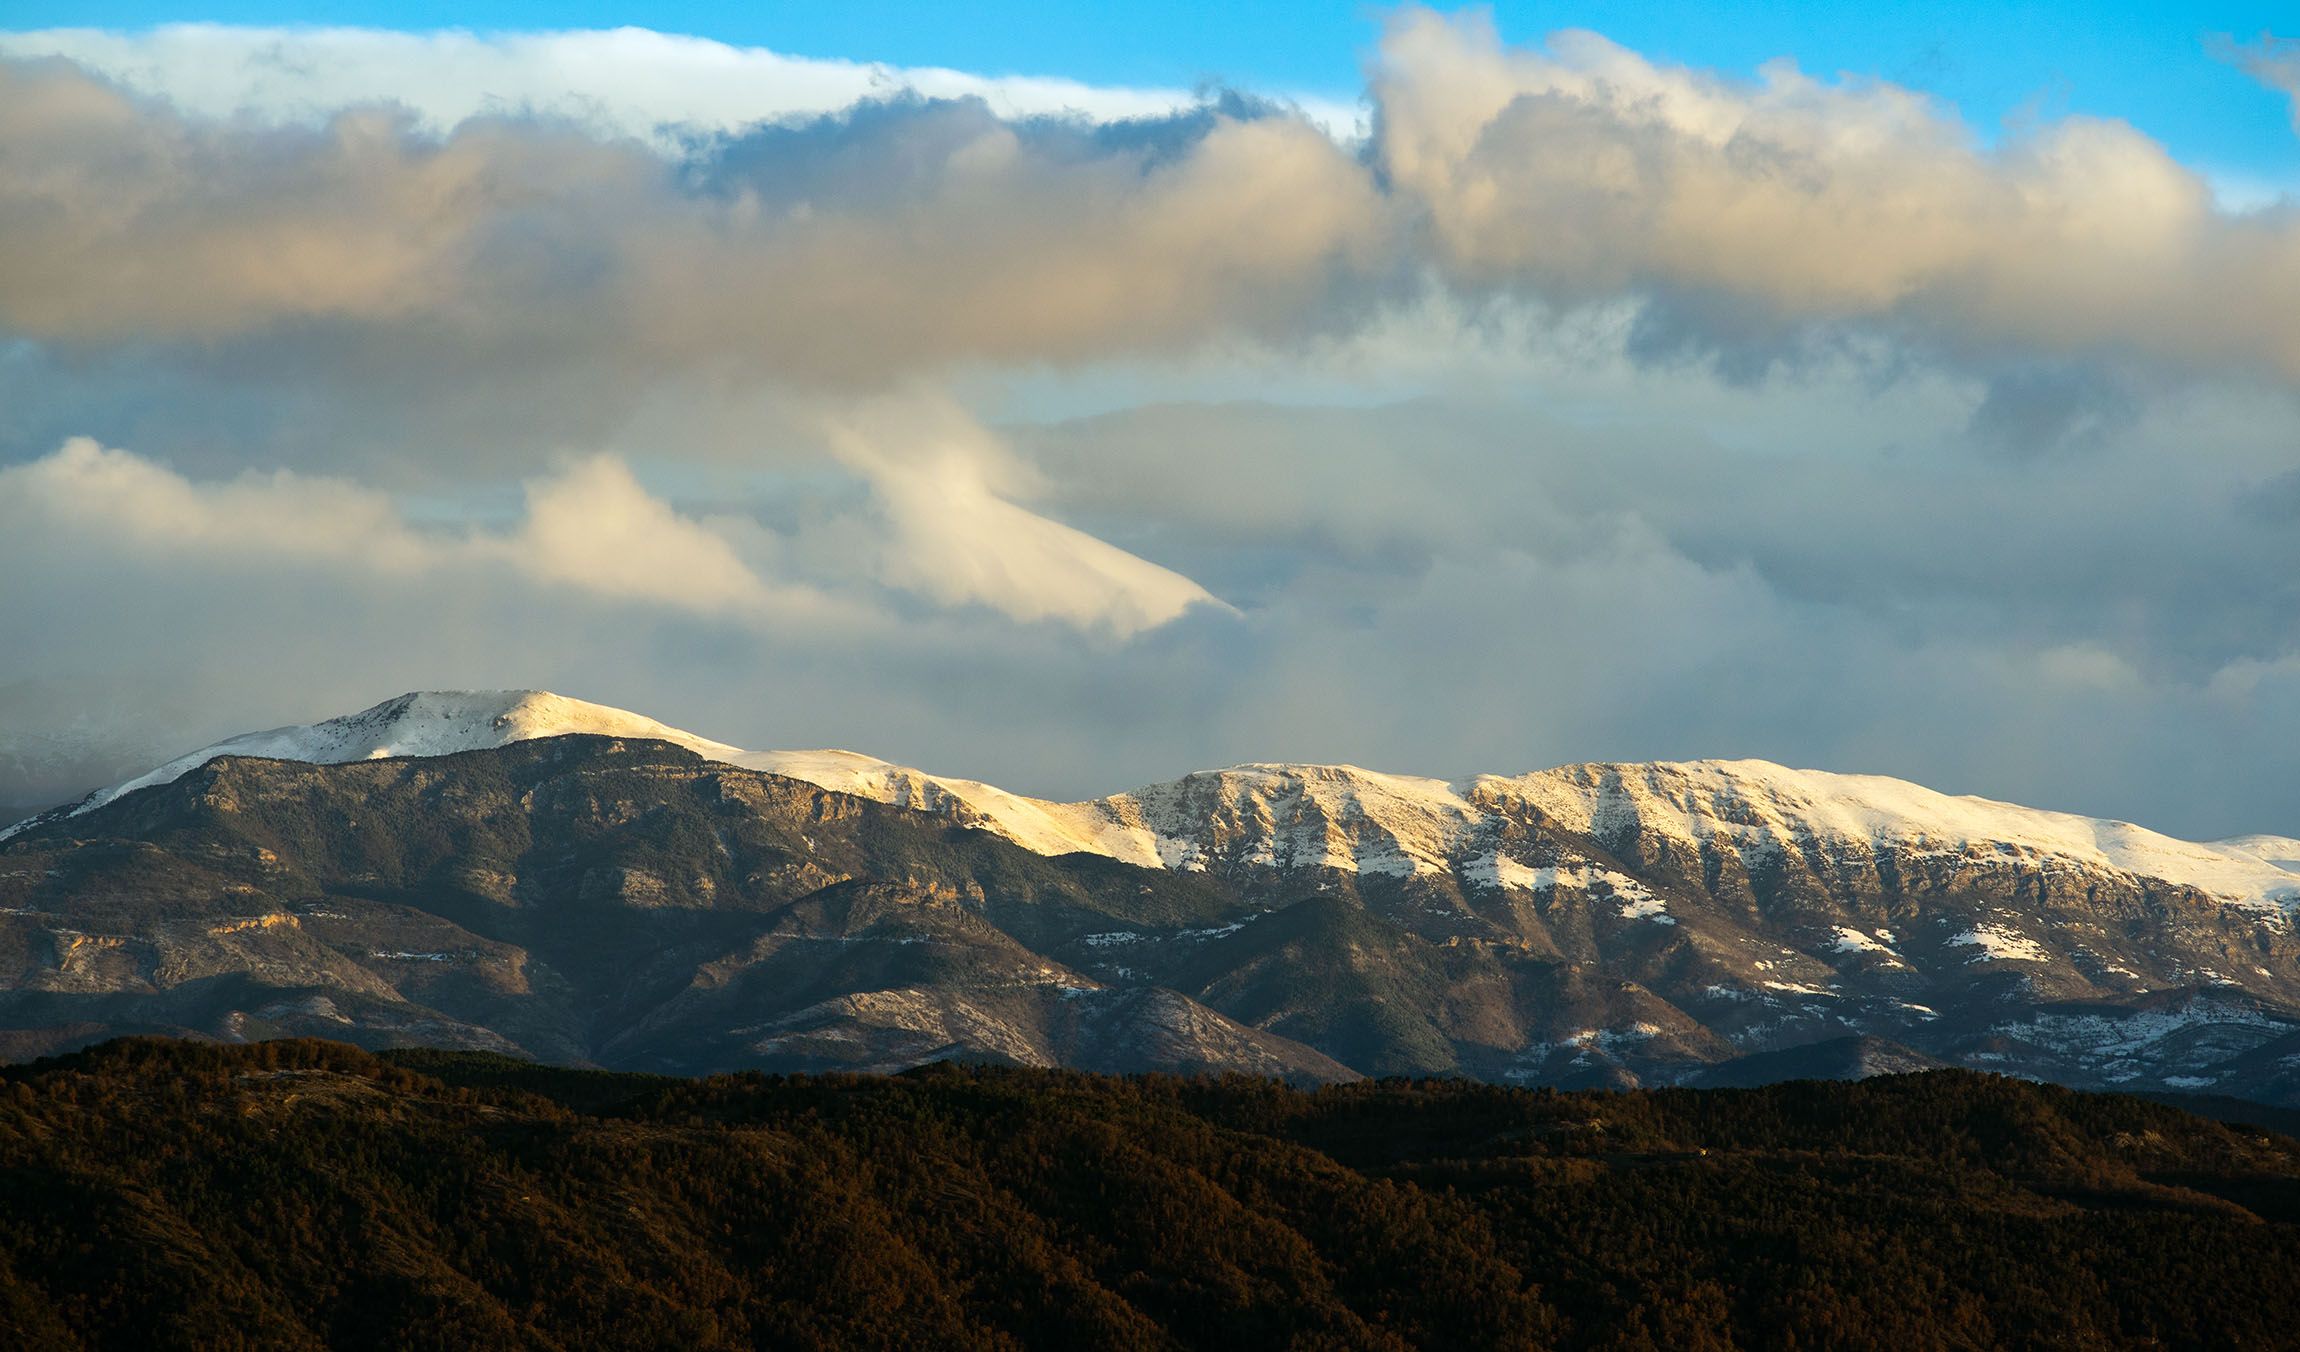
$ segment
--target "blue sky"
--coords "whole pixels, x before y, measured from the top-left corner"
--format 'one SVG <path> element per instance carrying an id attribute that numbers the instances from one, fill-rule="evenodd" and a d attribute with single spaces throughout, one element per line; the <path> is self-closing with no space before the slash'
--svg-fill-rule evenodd
<path id="1" fill-rule="evenodd" d="M 1808 0 L 1764 5 L 1616 3 L 1502 4 L 1492 8 L 1504 38 L 1527 43 L 1559 28 L 1592 28 L 1653 58 L 1746 74 L 1768 60 L 1789 56 L 1810 74 L 1871 76 L 1925 90 L 1953 103 L 1984 136 L 2013 120 L 2076 113 L 2124 118 L 2161 141 L 2181 160 L 2232 183 L 2283 186 L 2300 183 L 2300 152 L 2287 101 L 2212 54 L 2213 39 L 2300 31 L 2290 4 L 2187 5 L 2154 3 L 1851 4 Z M 486 30 L 640 26 L 803 55 L 949 66 L 984 73 L 1058 74 L 1098 83 L 1185 85 L 1207 80 L 1350 98 L 1378 27 L 1381 6 L 1325 3 L 1171 3 L 1110 6 L 1019 0 L 966 4 L 855 0 L 839 3 L 716 3 L 710 0 L 636 6 L 587 0 L 352 0 L 291 4 L 244 0 L 193 7 L 149 0 L 26 0 L 8 7 L 8 27 L 89 26 L 132 28 L 172 22 L 357 25 L 413 31 L 455 27 Z"/>

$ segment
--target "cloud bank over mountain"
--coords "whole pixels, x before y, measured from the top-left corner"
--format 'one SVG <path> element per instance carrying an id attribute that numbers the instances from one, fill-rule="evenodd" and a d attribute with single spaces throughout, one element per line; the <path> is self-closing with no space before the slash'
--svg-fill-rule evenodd
<path id="1" fill-rule="evenodd" d="M 1894 85 L 1809 78 L 1784 60 L 1753 84 L 1655 63 L 1589 33 L 1562 32 L 1541 50 L 1506 49 L 1481 20 L 1409 11 L 1394 18 L 1370 71 L 1371 140 L 1337 140 L 1294 108 L 1231 94 L 1201 103 L 1064 86 L 1022 98 L 991 82 L 785 61 L 632 32 L 514 39 L 164 29 L 138 40 L 70 33 L 19 36 L 6 77 L 8 245 L 18 258 L 0 312 L 24 336 L 80 344 L 231 338 L 309 322 L 398 329 L 496 351 L 545 342 L 603 344 L 657 369 L 724 366 L 795 384 L 881 381 L 967 361 L 1078 361 L 1198 342 L 1227 331 L 1299 337 L 1360 315 L 1381 289 L 1432 274 L 1466 297 L 1529 293 L 1562 308 L 1640 297 L 1648 324 L 1715 348 L 1738 369 L 1841 327 L 1982 364 L 2011 354 L 2125 358 L 2183 370 L 2300 374 L 2300 229 L 2288 211 L 2224 212 L 2203 179 L 2128 125 L 2070 117 L 1986 145 L 1949 110 Z M 731 88 L 786 92 L 730 108 L 709 81 L 671 94 L 697 60 L 732 71 Z M 183 50 L 238 45 L 239 66 L 211 69 Z M 2243 57 L 2270 80 L 2290 63 L 2280 47 Z M 657 81 L 641 114 L 617 83 Z M 271 90 L 266 72 L 295 80 L 299 95 Z M 340 111 L 314 118 L 323 87 Z"/>
<path id="2" fill-rule="evenodd" d="M 0 627 L 39 637 L 0 658 L 0 803 L 66 795 L 152 748 L 415 686 L 552 685 L 763 745 L 834 742 L 1076 796 L 1226 760 L 1352 759 L 1430 772 L 1580 759 L 1749 755 L 1865 771 L 2214 834 L 2291 828 L 2300 794 L 2274 750 L 2300 731 L 2300 215 L 2289 202 L 2229 211 L 2201 174 L 2125 123 L 2069 116 L 1995 132 L 1908 88 L 1772 64 L 1752 80 L 1665 64 L 1583 32 L 1512 48 L 1483 19 L 1404 10 L 1386 23 L 1355 110 L 1264 91 L 1142 90 L 809 60 L 640 31 L 483 35 L 206 27 L 0 36 Z M 2273 85 L 2289 53 L 2262 43 L 2235 57 Z M 121 709 L 115 737 L 53 734 Z"/>

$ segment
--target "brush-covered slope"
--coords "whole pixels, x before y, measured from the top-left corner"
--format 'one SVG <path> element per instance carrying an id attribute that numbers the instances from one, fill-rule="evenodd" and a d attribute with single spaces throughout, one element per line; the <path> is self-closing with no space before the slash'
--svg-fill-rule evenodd
<path id="1" fill-rule="evenodd" d="M 945 1067 L 898 1077 L 731 1077 L 694 1082 L 557 1070 L 467 1053 L 370 1054 L 312 1041 L 232 1049 L 131 1041 L 0 1074 L 0 1342 L 16 1347 L 1277 1347 L 2259 1347 L 2283 1345 L 2300 1321 L 2300 1144 L 2151 1103 L 1955 1072 L 1749 1090 L 1554 1095 L 1457 1081 L 1350 1085 L 1308 1094 L 1257 1081 L 1123 1080 L 1061 1072 Z"/>

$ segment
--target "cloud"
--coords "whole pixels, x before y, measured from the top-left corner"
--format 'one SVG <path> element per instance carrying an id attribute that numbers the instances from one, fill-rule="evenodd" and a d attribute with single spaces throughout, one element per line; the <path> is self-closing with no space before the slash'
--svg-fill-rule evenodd
<path id="1" fill-rule="evenodd" d="M 35 638 L 0 646 L 0 806 L 46 805 L 240 727 L 337 713 L 409 687 L 549 686 L 639 705 L 758 744 L 906 744 L 947 762 L 993 729 L 1010 759 L 981 769 L 1088 775 L 1112 747 L 1152 741 L 1156 723 L 1198 698 L 1214 669 L 1190 659 L 1208 636 L 1168 638 L 1177 609 L 1212 610 L 1194 584 L 999 499 L 977 474 L 946 499 L 878 505 L 868 484 L 817 534 L 733 515 L 672 508 L 614 460 L 585 460 L 526 484 L 523 509 L 406 501 L 347 481 L 277 472 L 214 481 L 187 477 L 141 457 L 81 440 L 0 474 L 0 631 Z M 1089 711 L 1109 704 L 1145 720 L 1127 728 Z M 908 605 L 887 587 L 919 587 L 922 602 Z M 953 509 L 965 517 L 962 529 L 932 519 Z"/>
<path id="2" fill-rule="evenodd" d="M 526 517 L 510 530 L 418 528 L 389 496 L 346 481 L 278 472 L 219 483 L 196 483 L 154 462 L 77 437 L 42 459 L 0 470 L 0 524 L 11 536 L 26 568 L 56 569 L 73 556 L 136 557 L 164 566 L 200 567 L 212 563 L 331 567 L 358 576 L 417 578 L 452 586 L 459 576 L 500 569 L 548 586 L 573 588 L 601 598 L 657 604 L 702 614 L 761 614 L 807 603 L 798 588 L 778 590 L 751 570 L 722 537 L 649 495 L 623 464 L 601 456 L 526 485 Z"/>
<path id="3" fill-rule="evenodd" d="M 515 532 L 496 541 L 478 536 L 484 550 L 498 550 L 522 571 L 537 579 L 579 587 L 600 595 L 664 603 L 702 611 L 759 612 L 774 604 L 774 589 L 749 568 L 725 539 L 649 495 L 623 463 L 602 455 L 573 466 L 561 476 L 527 485 L 527 518 Z"/>
<path id="4" fill-rule="evenodd" d="M 0 603 L 0 703 L 0 798 L 79 788 L 224 733 L 345 711 L 411 686 L 553 685 L 746 745 L 841 744 L 1053 794 L 1098 793 L 1208 765 L 1277 756 L 1456 774 L 1595 758 L 1758 755 L 2214 833 L 2292 829 L 2300 791 L 2280 751 L 2300 735 L 2293 397 L 2300 215 L 2218 210 L 2196 175 L 2121 123 L 2071 118 L 1985 139 L 1909 90 L 1772 68 L 1752 82 L 1668 66 L 1580 34 L 1510 49 L 1477 24 L 1412 11 L 1394 24 L 1371 71 L 1377 127 L 1356 145 L 1289 111 L 1228 94 L 1133 120 L 907 92 L 747 125 L 765 57 L 637 36 L 281 42 L 277 62 L 228 32 L 98 56 L 117 82 L 59 63 L 0 67 L 0 464 Z M 596 104 L 556 102 L 527 73 L 589 50 L 633 64 L 569 80 Z M 415 108 L 377 109 L 365 95 L 405 79 Z"/>
<path id="5" fill-rule="evenodd" d="M 1381 239 L 1384 209 L 1363 170 L 1316 130 L 1285 116 L 1192 118 L 1175 138 L 1105 138 L 1071 127 L 1006 125 L 964 104 L 864 111 L 838 125 L 752 135 L 713 158 L 707 180 L 718 195 L 635 238 L 625 256 L 633 319 L 652 348 L 701 364 L 750 353 L 771 373 L 832 380 L 946 368 L 955 360 L 995 363 L 1075 362 L 1098 355 L 1178 351 L 1224 330 L 1284 336 L 1327 303 L 1352 263 L 1371 259 Z"/>
<path id="6" fill-rule="evenodd" d="M 2292 114 L 2295 130 L 2300 132 L 2300 40 L 2278 38 L 2264 34 L 2256 43 L 2246 45 L 2225 37 L 2214 39 L 2209 45 L 2214 55 L 2237 66 L 2268 87 L 2286 94 L 2293 102 Z"/>
<path id="7" fill-rule="evenodd" d="M 2208 184 L 2126 123 L 2077 116 L 2042 125 L 1985 150 L 1951 112 L 1904 88 L 1862 81 L 1826 83 L 1774 62 L 1754 84 L 1656 63 L 1589 33 L 1559 33 L 1542 49 L 1506 49 L 1482 17 L 1448 19 L 1414 9 L 1395 19 L 1374 76 L 1380 162 L 1395 190 L 1424 209 L 1434 260 L 1460 289 L 1525 288 L 1561 305 L 1590 304 L 1623 294 L 1648 297 L 1715 351 L 1780 349 L 1786 335 L 1850 327 L 1885 333 L 1935 355 L 1984 366 L 2003 354 L 2141 360 L 2184 371 L 2252 371 L 2288 381 L 2300 377 L 2300 218 L 2287 210 L 2233 215 L 2216 210 Z"/>
<path id="8" fill-rule="evenodd" d="M 1171 355 L 1235 334 L 1284 345 L 1366 324 L 1431 277 L 1470 300 L 1532 295 L 1564 311 L 1629 301 L 1642 308 L 1635 349 L 1660 362 L 1700 354 L 1747 380 L 1811 346 L 1862 333 L 1971 372 L 2085 362 L 2194 374 L 2300 375 L 2300 214 L 2221 211 L 2206 181 L 2125 123 L 2077 116 L 2019 131 L 1989 149 L 1949 109 L 1890 83 L 1816 80 L 1777 62 L 1752 83 L 1656 62 L 1583 32 L 1511 49 L 1483 21 L 1415 10 L 1394 17 L 1369 77 L 1376 131 L 1360 151 L 1293 111 L 1235 95 L 1200 104 L 1114 96 L 1080 117 L 1042 115 L 1069 95 L 941 74 L 802 62 L 637 31 L 492 37 L 180 28 L 127 38 L 90 32 L 17 36 L 12 50 L 72 53 L 118 75 L 113 85 L 62 59 L 0 62 L 0 244 L 18 264 L 0 278 L 0 328 L 88 353 L 181 347 L 177 361 L 217 363 L 236 346 L 313 341 L 385 367 L 610 373 L 609 386 L 702 378 L 869 391 L 965 369 Z M 425 62 L 414 111 L 372 101 Z M 584 99 L 553 101 L 540 73 L 565 60 Z M 723 130 L 640 142 L 625 133 L 670 122 Z M 2289 64 L 2278 46 L 2241 53 L 2267 79 Z"/>
<path id="9" fill-rule="evenodd" d="M 1028 489 L 1027 473 L 985 430 L 945 402 L 897 401 L 843 419 L 827 433 L 834 452 L 868 484 L 870 502 L 785 537 L 740 514 L 688 517 L 648 492 L 624 462 L 601 454 L 525 483 L 525 513 L 513 523 L 490 526 L 467 520 L 417 526 L 391 496 L 352 482 L 280 471 L 198 483 L 152 461 L 78 437 L 38 460 L 0 470 L 0 527 L 15 532 L 20 550 L 49 549 L 48 565 L 91 550 L 195 567 L 212 560 L 324 565 L 357 577 L 423 578 L 443 587 L 492 571 L 606 600 L 664 607 L 746 623 L 855 621 L 880 607 L 874 583 L 946 605 L 980 605 L 1022 622 L 1051 621 L 1124 639 L 1170 622 L 1195 604 L 1227 609 L 1190 579 L 1018 505 L 1006 494 Z"/>
<path id="10" fill-rule="evenodd" d="M 1530 395 L 1365 408 L 1179 405 L 991 434 L 926 400 L 874 408 L 837 465 L 856 480 L 777 512 L 707 480 L 683 492 L 669 539 L 718 538 L 762 581 L 818 600 L 758 610 L 635 599 L 628 578 L 555 578 L 527 527 L 570 476 L 569 500 L 628 504 L 624 476 L 580 462 L 483 521 L 305 475 L 194 480 L 93 447 L 4 472 L 0 493 L 0 631 L 40 638 L 0 648 L 0 785 L 0 801 L 65 794 L 232 731 L 343 712 L 413 686 L 538 685 L 636 708 L 736 745 L 843 745 L 1038 792 L 1088 795 L 1242 759 L 1330 759 L 1443 776 L 1592 759 L 1753 755 L 2118 817 L 2197 835 L 2284 830 L 2300 809 L 2284 749 L 2300 731 L 2298 548 L 2288 517 L 2250 505 L 2290 471 L 2289 417 L 2223 400 L 2155 409 L 2104 436 L 2080 463 L 1961 450 L 1974 394 L 1946 387 L 1891 407 L 1889 425 L 1857 384 L 1764 399 L 1681 373 L 1561 365 Z M 1129 613 L 1211 592 L 1238 612 L 1198 601 L 1120 645 L 1108 639 Z M 1054 519 L 1147 562 L 1102 577 Z M 669 587 L 693 568 L 671 547 L 639 576 Z M 1746 433 L 1747 446 L 1702 436 L 1702 424 Z"/>
<path id="11" fill-rule="evenodd" d="M 2088 364 L 2007 366 L 1992 375 L 1985 397 L 1974 411 L 1971 428 L 1980 440 L 2017 452 L 2032 452 L 2095 443 L 2108 429 L 2136 414 L 2138 399 L 2111 376 Z"/>
<path id="12" fill-rule="evenodd" d="M 841 416 L 829 425 L 833 451 L 868 478 L 892 532 L 879 553 L 879 576 L 890 584 L 947 604 L 981 604 L 1023 621 L 1056 620 L 1126 638 L 1175 620 L 1194 605 L 1230 610 L 1195 581 L 1015 504 L 1008 495 L 1043 487 L 980 427 L 943 400 L 908 400 Z"/>
<path id="13" fill-rule="evenodd" d="M 436 137 L 384 109 L 352 109 L 316 126 L 269 127 L 186 117 L 57 63 L 0 63 L 0 243 L 15 264 L 0 276 L 0 329 L 81 349 L 363 333 L 490 363 L 614 366 L 633 373 L 727 372 L 803 385 L 867 384 L 964 361 L 1054 361 L 1175 346 L 1224 328 L 1282 332 L 1325 298 L 1338 266 L 1375 248 L 1382 208 L 1363 170 L 1323 134 L 1295 118 L 1244 106 L 1181 117 L 1166 135 L 1105 135 L 1086 123 L 1003 121 L 981 102 L 896 102 L 798 124 L 761 127 L 679 162 L 557 122 L 483 118 Z"/>
<path id="14" fill-rule="evenodd" d="M 2247 672 L 2286 670 L 2300 626 L 2300 538 L 2274 504 L 2290 496 L 2292 407 L 2282 397 L 2215 390 L 2153 400 L 2077 456 L 2006 457 L 1971 426 L 1971 382 L 1874 392 L 1858 380 L 1723 392 L 1697 374 L 1567 360 L 1519 370 L 1508 392 L 1323 410 L 1256 403 L 1146 406 L 1030 430 L 1016 442 L 1054 486 L 1048 506 L 1090 529 L 1127 517 L 1152 519 L 1170 558 L 1243 611 L 1254 643 L 1211 708 L 1227 758 L 1343 759 L 1434 774 L 1585 759 L 1751 755 L 1829 768 L 1897 774 L 1949 788 L 2209 833 L 2272 828 L 2300 813 L 2300 792 L 2264 747 L 2300 724 L 2292 683 L 2263 682 L 2258 700 L 2229 698 Z"/>
<path id="15" fill-rule="evenodd" d="M 582 125 L 599 134 L 649 141 L 671 151 L 698 134 L 737 132 L 755 123 L 837 112 L 861 102 L 908 94 L 931 100 L 977 99 L 1003 119 L 1073 114 L 1097 121 L 1160 118 L 1192 109 L 1200 100 L 1192 90 L 1095 85 L 1056 77 L 985 76 L 950 69 L 800 57 L 638 28 L 530 33 L 406 32 L 352 28 L 266 28 L 197 23 L 165 25 L 131 34 L 97 29 L 56 29 L 0 34 L 0 57 L 62 57 L 137 93 L 164 98 L 183 112 L 207 118 L 321 125 L 346 106 L 392 106 L 410 111 L 424 130 L 437 135 L 478 116 L 537 115 Z M 1343 134 L 1355 127 L 1355 109 L 1304 99 L 1309 115 Z"/>
<path id="16" fill-rule="evenodd" d="M 632 191 L 650 172 L 646 158 L 565 135 L 483 126 L 446 143 L 414 139 L 403 123 L 379 112 L 346 113 L 319 130 L 261 130 L 181 119 L 101 85 L 67 64 L 0 64 L 0 244 L 17 264 L 0 275 L 0 324 L 22 337 L 76 344 L 219 339 L 281 324 L 336 319 L 372 323 L 438 322 L 492 296 L 471 275 L 486 239 L 532 205 Z"/>
<path id="17" fill-rule="evenodd" d="M 436 547 L 408 527 L 387 499 L 347 483 L 283 473 L 199 486 L 159 465 L 76 437 L 40 460 L 0 470 L 0 510 L 17 539 L 36 534 L 67 537 L 83 547 L 157 553 L 208 552 L 267 555 L 316 560 L 354 560 L 381 571 L 406 572 L 426 566 Z"/>

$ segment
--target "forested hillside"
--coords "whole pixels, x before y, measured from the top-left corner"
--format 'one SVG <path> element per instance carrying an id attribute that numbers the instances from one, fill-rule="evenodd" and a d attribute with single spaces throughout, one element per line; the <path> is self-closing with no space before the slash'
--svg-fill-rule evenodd
<path id="1" fill-rule="evenodd" d="M 135 1039 L 0 1072 L 0 1343 L 37 1347 L 1402 1346 L 2265 1346 L 2300 1328 L 2300 1142 L 2154 1104 L 1954 1071 L 1753 1089 L 1562 1093 L 1449 1081 L 1360 1083 L 1307 1091 L 1255 1079 L 1116 1078 L 1069 1072 L 939 1065 L 896 1077 L 743 1075 L 691 1081 L 546 1068 L 486 1054 L 364 1051 L 306 1040 L 234 1047 Z"/>

